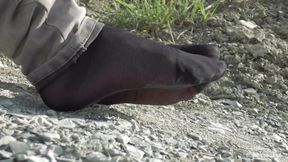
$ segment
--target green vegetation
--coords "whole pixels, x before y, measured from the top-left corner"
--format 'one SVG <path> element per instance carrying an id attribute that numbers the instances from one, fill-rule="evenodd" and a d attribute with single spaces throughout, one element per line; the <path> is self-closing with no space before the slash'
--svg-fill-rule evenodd
<path id="1" fill-rule="evenodd" d="M 214 15 L 218 7 L 221 3 L 221 0 L 215 0 L 211 3 L 208 3 L 204 0 L 112 0 L 107 3 L 107 8 L 109 13 L 113 13 L 109 17 L 108 22 L 119 26 L 124 27 L 131 29 L 135 29 L 139 31 L 156 32 L 162 30 L 171 30 L 171 27 L 180 26 L 190 25 L 192 24 L 206 22 L 210 17 Z"/>

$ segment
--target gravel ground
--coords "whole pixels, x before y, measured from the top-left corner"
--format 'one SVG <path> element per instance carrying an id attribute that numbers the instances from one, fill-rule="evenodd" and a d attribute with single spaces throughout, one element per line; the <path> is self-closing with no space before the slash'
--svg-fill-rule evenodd
<path id="1" fill-rule="evenodd" d="M 0 58 L 0 162 L 116 162 L 160 162 L 164 161 L 200 162 L 288 162 L 288 55 L 288 0 L 265 1 L 261 2 L 252 0 L 254 2 L 240 3 L 232 2 L 221 9 L 226 11 L 208 21 L 207 25 L 199 25 L 192 28 L 184 27 L 174 33 L 177 43 L 215 43 L 221 48 L 221 57 L 228 63 L 228 69 L 225 76 L 219 81 L 211 85 L 201 94 L 189 101 L 167 106 L 155 106 L 124 104 L 109 106 L 93 105 L 77 112 L 63 113 L 53 111 L 45 106 L 33 88 L 21 73 L 19 68 L 2 56 Z M 169 34 L 164 32 L 158 39 L 159 41 L 168 42 Z"/>

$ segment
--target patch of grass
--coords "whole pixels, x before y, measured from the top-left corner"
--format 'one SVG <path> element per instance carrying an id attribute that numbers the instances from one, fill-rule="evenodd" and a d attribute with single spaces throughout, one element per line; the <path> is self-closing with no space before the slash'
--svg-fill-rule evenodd
<path id="1" fill-rule="evenodd" d="M 167 29 L 171 31 L 171 27 L 188 25 L 205 22 L 214 15 L 218 7 L 223 0 L 215 0 L 211 3 L 208 3 L 204 0 L 111 0 L 107 6 L 108 12 L 112 14 L 108 18 L 107 22 L 118 26 L 125 27 L 129 29 L 135 29 L 139 31 L 156 32 Z"/>

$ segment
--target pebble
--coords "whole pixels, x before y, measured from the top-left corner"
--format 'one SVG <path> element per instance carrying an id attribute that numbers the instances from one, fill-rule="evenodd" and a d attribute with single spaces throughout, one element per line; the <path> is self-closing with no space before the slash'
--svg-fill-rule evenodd
<path id="1" fill-rule="evenodd" d="M 129 155 L 131 156 L 136 160 L 140 161 L 143 157 L 145 153 L 142 151 L 131 145 L 126 145 L 126 149 L 127 149 Z"/>
<path id="2" fill-rule="evenodd" d="M 257 90 L 256 90 L 253 88 L 246 88 L 248 89 L 243 89 L 243 91 L 247 94 L 257 94 Z"/>
<path id="3" fill-rule="evenodd" d="M 86 159 L 90 162 L 104 162 L 108 161 L 108 159 L 103 153 L 99 152 L 93 152 L 89 153 L 86 157 Z"/>
<path id="4" fill-rule="evenodd" d="M 183 152 L 177 152 L 175 153 L 176 157 L 183 158 L 187 158 L 188 154 L 189 153 Z"/>
<path id="5" fill-rule="evenodd" d="M 109 154 L 109 155 L 114 157 L 115 156 L 124 156 L 127 154 L 123 152 L 115 149 L 108 149 L 104 152 L 108 154 Z"/>
<path id="6" fill-rule="evenodd" d="M 47 158 L 36 156 L 31 156 L 26 160 L 29 162 L 50 162 Z"/>
<path id="7" fill-rule="evenodd" d="M 187 136 L 188 137 L 196 141 L 202 140 L 203 139 L 199 136 L 194 134 L 188 133 Z"/>
<path id="8" fill-rule="evenodd" d="M 4 150 L 0 150 L 0 157 L 5 158 L 10 158 L 13 154 Z"/>
<path id="9" fill-rule="evenodd" d="M 53 110 L 47 110 L 46 113 L 46 115 L 54 117 L 57 116 L 57 112 Z"/>
<path id="10" fill-rule="evenodd" d="M 1 138 L 0 141 L 0 146 L 5 145 L 7 145 L 12 142 L 16 141 L 16 139 L 14 137 L 10 136 L 5 136 Z"/>
<path id="11" fill-rule="evenodd" d="M 47 141 L 56 141 L 60 140 L 60 135 L 55 133 L 44 133 L 39 136 L 43 137 L 41 138 Z"/>
<path id="12" fill-rule="evenodd" d="M 281 143 L 283 139 L 278 135 L 274 133 L 272 136 L 272 138 L 273 138 L 275 142 L 280 143 Z"/>
<path id="13" fill-rule="evenodd" d="M 259 26 L 255 23 L 256 22 L 250 21 L 241 20 L 239 21 L 240 23 L 241 24 L 246 27 L 250 29 L 254 29 Z"/>
<path id="14" fill-rule="evenodd" d="M 76 124 L 75 126 L 74 122 L 69 119 L 63 119 L 59 121 L 58 121 L 57 125 L 62 128 L 72 129 L 76 127 Z"/>
<path id="15" fill-rule="evenodd" d="M 270 162 L 272 161 L 264 158 L 256 158 L 252 161 L 255 162 Z"/>
<path id="16" fill-rule="evenodd" d="M 1 105 L 6 108 L 9 108 L 14 107 L 14 103 L 10 100 L 6 99 L 1 99 L 0 101 L 0 105 Z"/>
<path id="17" fill-rule="evenodd" d="M 237 107 L 242 108 L 243 106 L 237 101 L 230 100 L 226 99 L 222 99 L 217 101 L 223 104 Z"/>
<path id="18" fill-rule="evenodd" d="M 224 158 L 228 158 L 234 155 L 230 152 L 226 151 L 222 151 L 221 154 L 222 157 Z"/>
<path id="19" fill-rule="evenodd" d="M 255 58 L 262 57 L 266 55 L 266 54 L 270 52 L 261 44 L 257 44 L 255 45 L 247 45 L 246 48 L 253 56 Z"/>
<path id="20" fill-rule="evenodd" d="M 61 146 L 53 145 L 49 147 L 49 150 L 52 150 L 55 155 L 58 156 L 63 155 L 64 154 L 64 150 L 63 149 Z"/>
<path id="21" fill-rule="evenodd" d="M 163 162 L 163 161 L 159 159 L 152 158 L 147 161 L 149 162 Z"/>
<path id="22" fill-rule="evenodd" d="M 16 155 L 12 155 L 15 157 L 16 161 L 21 161 L 19 162 L 26 161 L 29 157 L 25 154 L 14 154 Z"/>
<path id="23" fill-rule="evenodd" d="M 9 144 L 10 150 L 14 153 L 12 154 L 24 153 L 29 150 L 29 147 L 26 143 L 22 142 L 14 141 L 16 142 L 10 142 Z"/>
<path id="24" fill-rule="evenodd" d="M 128 144 L 129 140 L 130 142 L 130 138 L 126 135 L 119 134 L 118 136 L 117 134 L 116 141 L 121 143 L 125 145 Z"/>

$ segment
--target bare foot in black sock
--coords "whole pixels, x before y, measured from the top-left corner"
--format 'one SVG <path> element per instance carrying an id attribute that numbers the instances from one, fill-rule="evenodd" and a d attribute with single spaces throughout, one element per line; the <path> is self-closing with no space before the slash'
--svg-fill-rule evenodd
<path id="1" fill-rule="evenodd" d="M 149 104 L 158 105 L 162 105 L 173 104 L 177 102 L 191 99 L 198 93 L 204 89 L 209 83 L 205 83 L 194 87 L 182 88 L 159 89 L 156 88 L 152 89 L 147 88 L 135 90 L 130 90 L 114 94 L 105 98 L 98 103 L 105 104 L 110 105 L 108 104 L 130 103 Z M 204 56 L 216 59 L 219 59 L 219 51 L 217 47 L 213 45 L 168 45 L 170 46 L 191 54 L 195 54 Z"/>
<path id="2" fill-rule="evenodd" d="M 122 98 L 123 102 L 153 104 L 168 104 L 177 102 L 188 98 L 195 95 L 198 92 L 190 87 L 196 87 L 216 80 L 223 75 L 225 68 L 225 64 L 219 60 L 201 55 L 195 55 L 142 38 L 138 37 L 127 32 L 120 31 L 109 27 L 104 27 L 97 39 L 90 45 L 88 49 L 79 59 L 76 64 L 71 65 L 63 74 L 52 83 L 40 91 L 40 95 L 48 106 L 57 110 L 73 110 L 81 108 L 93 102 L 101 103 L 104 98 L 125 92 L 130 92 L 116 97 L 121 100 L 121 96 L 131 96 Z M 113 104 L 113 102 L 107 102 L 104 104 Z M 148 96 L 155 96 L 153 99 Z"/>

